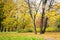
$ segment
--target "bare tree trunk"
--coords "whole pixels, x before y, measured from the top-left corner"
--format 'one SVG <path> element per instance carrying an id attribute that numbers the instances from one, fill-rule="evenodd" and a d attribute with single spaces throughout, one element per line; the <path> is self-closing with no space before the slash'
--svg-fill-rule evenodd
<path id="1" fill-rule="evenodd" d="M 3 31 L 3 27 L 1 27 L 1 33 Z"/>
<path id="2" fill-rule="evenodd" d="M 1 23 L 3 20 L 4 19 L 0 18 L 0 32 L 2 32 L 2 24 Z"/>
<path id="3" fill-rule="evenodd" d="M 33 22 L 34 26 L 34 33 L 37 34 L 36 27 L 35 21 L 36 15 L 34 15 L 34 24 Z"/>
<path id="4" fill-rule="evenodd" d="M 10 26 L 8 29 L 8 32 L 10 32 Z"/>
<path id="5" fill-rule="evenodd" d="M 48 19 L 49 18 L 45 18 L 44 26 L 43 33 L 45 33 L 47 25 Z"/>
<path id="6" fill-rule="evenodd" d="M 29 10 L 30 15 L 33 21 L 34 27 L 34 33 L 37 34 L 35 22 L 35 15 L 33 20 L 32 13 L 31 7 L 29 1 L 30 0 L 28 0 L 28 4 Z"/>
<path id="7" fill-rule="evenodd" d="M 0 23 L 0 33 L 1 31 L 1 21 Z"/>
<path id="8" fill-rule="evenodd" d="M 40 34 L 43 34 L 43 23 L 45 12 L 44 11 L 45 9 L 43 7 L 42 12 L 41 20 L 40 27 Z"/>
<path id="9" fill-rule="evenodd" d="M 41 21 L 40 30 L 40 34 L 44 34 L 43 29 L 44 27 L 43 22 L 44 24 L 45 12 L 45 8 L 47 1 L 48 0 L 42 0 L 43 4 L 42 2 L 42 12 Z"/>
<path id="10" fill-rule="evenodd" d="M 4 27 L 4 32 L 6 32 L 6 27 Z"/>

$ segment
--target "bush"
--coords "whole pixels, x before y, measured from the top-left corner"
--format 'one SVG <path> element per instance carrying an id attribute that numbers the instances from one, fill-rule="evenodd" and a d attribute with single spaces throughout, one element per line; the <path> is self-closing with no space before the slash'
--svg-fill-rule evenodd
<path id="1" fill-rule="evenodd" d="M 32 29 L 28 29 L 27 32 L 33 32 L 33 30 Z"/>
<path id="2" fill-rule="evenodd" d="M 23 30 L 18 29 L 17 32 L 19 33 Z"/>
<path id="3" fill-rule="evenodd" d="M 48 32 L 56 32 L 60 31 L 60 29 L 56 27 L 49 27 L 45 30 Z"/>
<path id="4" fill-rule="evenodd" d="M 31 32 L 33 32 L 33 30 L 31 29 L 18 29 L 17 32 L 20 33 Z"/>

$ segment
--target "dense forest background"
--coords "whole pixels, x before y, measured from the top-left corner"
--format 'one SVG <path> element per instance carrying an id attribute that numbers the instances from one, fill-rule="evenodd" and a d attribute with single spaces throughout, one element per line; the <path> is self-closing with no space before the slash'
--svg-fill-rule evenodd
<path id="1" fill-rule="evenodd" d="M 47 0 L 42 4 L 40 0 L 38 3 L 37 1 L 32 1 L 32 0 L 30 1 L 29 0 L 0 0 L 0 32 L 35 32 L 36 33 L 36 32 L 39 32 L 42 31 L 43 32 L 42 30 L 43 30 L 44 28 L 46 29 L 47 32 L 55 32 L 56 30 L 58 32 L 60 31 L 60 2 L 55 2 L 55 1 L 52 1 L 48 3 L 46 2 Z M 43 19 L 43 22 L 41 18 L 42 18 L 42 15 L 44 13 L 44 16 L 43 17 L 44 19 Z M 43 28 L 41 27 L 43 23 Z M 43 7 L 41 5 L 43 5 Z M 43 10 L 43 13 L 42 13 Z M 45 28 L 46 25 L 46 28 Z M 45 7 L 45 6 L 47 6 Z M 48 18 L 46 19 L 46 18 Z M 44 3 L 45 3 L 45 4 Z M 41 8 L 42 7 L 42 8 Z M 44 9 L 44 10 L 43 9 Z M 48 20 L 48 21 L 47 21 Z"/>

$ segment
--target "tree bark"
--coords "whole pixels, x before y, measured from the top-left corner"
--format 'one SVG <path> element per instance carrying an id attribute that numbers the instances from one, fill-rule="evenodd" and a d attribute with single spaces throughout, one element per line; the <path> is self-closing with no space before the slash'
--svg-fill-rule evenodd
<path id="1" fill-rule="evenodd" d="M 2 32 L 4 27 L 1 27 L 1 32 Z"/>
<path id="2" fill-rule="evenodd" d="M 6 28 L 4 26 L 4 32 L 6 32 Z"/>
<path id="3" fill-rule="evenodd" d="M 43 0 L 42 3 L 43 1 L 42 6 L 42 12 L 41 21 L 40 30 L 40 34 L 44 34 L 43 27 L 44 29 L 44 24 L 43 26 L 45 15 L 45 8 L 47 1 L 48 0 Z"/>
<path id="4" fill-rule="evenodd" d="M 40 34 L 43 34 L 43 23 L 45 12 L 44 11 L 45 9 L 43 7 L 42 12 L 41 20 L 40 27 Z"/>
<path id="5" fill-rule="evenodd" d="M 34 15 L 34 24 L 33 22 L 34 26 L 34 33 L 37 34 L 36 27 L 35 21 L 36 15 Z"/>
<path id="6" fill-rule="evenodd" d="M 10 32 L 10 26 L 8 29 L 8 32 Z"/>
<path id="7" fill-rule="evenodd" d="M 45 18 L 44 26 L 43 33 L 45 33 L 47 25 L 48 19 L 49 18 Z"/>
<path id="8" fill-rule="evenodd" d="M 1 21 L 0 23 L 0 33 L 1 31 Z"/>

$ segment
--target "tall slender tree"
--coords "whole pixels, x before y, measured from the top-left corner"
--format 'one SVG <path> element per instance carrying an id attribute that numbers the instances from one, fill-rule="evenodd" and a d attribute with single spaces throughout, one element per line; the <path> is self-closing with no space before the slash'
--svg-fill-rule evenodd
<path id="1" fill-rule="evenodd" d="M 28 4 L 30 17 L 31 17 L 33 22 L 34 28 L 34 33 L 37 34 L 36 25 L 35 23 L 36 17 L 37 14 L 41 3 L 41 0 L 39 4 L 38 3 L 38 8 L 37 6 L 37 2 L 36 1 L 38 0 L 32 0 L 34 1 L 30 0 L 27 0 L 27 4 Z M 33 8 L 35 10 L 34 12 L 34 16 L 33 13 Z M 34 7 L 32 7 L 33 4 Z"/>
<path id="2" fill-rule="evenodd" d="M 45 16 L 46 7 L 47 3 L 48 0 L 42 0 L 42 11 L 41 22 L 40 29 L 41 27 L 40 32 L 41 34 L 45 33 L 47 25 L 48 18 Z M 49 8 L 48 7 L 49 11 L 52 6 L 54 1 L 54 0 L 51 0 L 49 6 L 48 4 Z"/>

